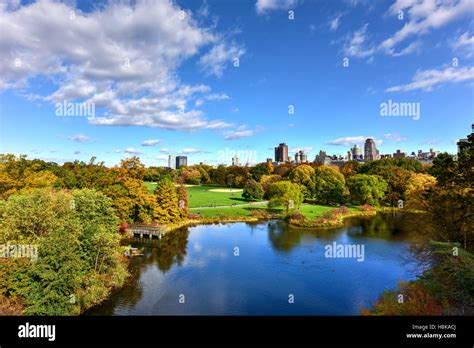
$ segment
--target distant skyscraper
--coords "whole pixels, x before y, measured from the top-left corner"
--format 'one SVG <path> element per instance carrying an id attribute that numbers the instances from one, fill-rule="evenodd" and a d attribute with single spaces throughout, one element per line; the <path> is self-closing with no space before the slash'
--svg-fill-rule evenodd
<path id="1" fill-rule="evenodd" d="M 307 158 L 307 154 L 303 151 L 302 150 L 298 153 L 300 153 L 300 157 L 301 163 L 305 163 L 308 162 Z"/>
<path id="2" fill-rule="evenodd" d="M 295 153 L 295 163 L 299 164 L 300 163 L 306 163 L 307 161 L 307 154 L 302 150 L 301 150 Z"/>
<path id="3" fill-rule="evenodd" d="M 284 143 L 280 143 L 279 146 L 275 147 L 275 161 L 283 163 L 288 162 L 288 146 Z"/>
<path id="4" fill-rule="evenodd" d="M 362 159 L 362 152 L 361 147 L 360 149 L 356 143 L 352 149 L 351 148 L 352 155 L 352 159 L 354 160 L 358 160 Z"/>
<path id="5" fill-rule="evenodd" d="M 232 166 L 240 166 L 240 160 L 237 154 L 233 156 L 232 159 Z"/>
<path id="6" fill-rule="evenodd" d="M 295 163 L 299 164 L 300 163 L 301 163 L 300 155 L 299 152 L 296 152 L 295 155 Z"/>
<path id="7" fill-rule="evenodd" d="M 371 161 L 378 160 L 379 158 L 379 154 L 375 143 L 373 139 L 369 138 L 368 138 L 365 143 L 364 150 L 364 157 L 365 161 Z"/>
<path id="8" fill-rule="evenodd" d="M 168 167 L 172 169 L 176 169 L 176 156 L 170 155 L 169 154 L 168 163 Z"/>
<path id="9" fill-rule="evenodd" d="M 176 169 L 179 169 L 180 167 L 187 166 L 187 156 L 176 156 Z"/>

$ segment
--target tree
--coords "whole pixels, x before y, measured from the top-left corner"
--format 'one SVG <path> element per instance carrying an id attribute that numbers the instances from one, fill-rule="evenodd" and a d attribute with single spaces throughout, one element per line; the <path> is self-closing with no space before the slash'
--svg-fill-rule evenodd
<path id="1" fill-rule="evenodd" d="M 281 181 L 284 179 L 279 175 L 271 174 L 273 175 L 263 175 L 260 180 L 260 184 L 261 184 L 264 191 L 264 198 L 268 198 L 269 191 L 270 185 L 276 182 Z"/>
<path id="2" fill-rule="evenodd" d="M 287 214 L 291 210 L 298 209 L 301 204 L 303 200 L 303 195 L 298 184 L 293 183 L 289 181 L 281 181 L 271 184 L 269 191 L 269 207 L 274 207 L 283 206 L 286 210 Z"/>
<path id="3" fill-rule="evenodd" d="M 406 201 L 405 207 L 411 209 L 423 210 L 427 211 L 427 202 L 424 197 L 428 190 L 436 185 L 436 178 L 428 174 L 424 174 L 412 173 L 410 179 L 408 180 L 407 187 L 405 195 Z"/>
<path id="4" fill-rule="evenodd" d="M 184 185 L 180 185 L 177 190 L 178 197 L 178 201 L 179 207 L 183 210 L 184 214 L 187 214 L 189 210 L 189 205 L 188 192 L 185 186 Z"/>
<path id="5" fill-rule="evenodd" d="M 326 204 L 331 203 L 341 203 L 345 201 L 348 194 L 348 191 L 346 186 L 344 177 L 337 168 L 330 166 L 323 165 L 316 168 L 314 176 L 314 187 L 315 196 L 316 200 Z"/>
<path id="6" fill-rule="evenodd" d="M 70 302 L 71 296 L 75 296 L 75 294 L 78 289 L 78 281 L 82 274 L 82 264 L 80 254 L 80 246 L 77 234 L 78 227 L 77 222 L 71 222 L 67 227 L 55 230 L 45 239 L 39 248 L 39 257 L 37 261 L 33 263 L 29 271 L 31 282 L 27 290 L 24 294 L 28 305 L 25 311 L 26 315 L 64 315 L 79 314 L 79 309 L 77 305 Z"/>
<path id="7" fill-rule="evenodd" d="M 251 173 L 252 177 L 257 181 L 259 181 L 262 176 L 271 174 L 272 167 L 271 167 L 266 163 L 260 163 L 251 168 Z"/>
<path id="8" fill-rule="evenodd" d="M 301 185 L 301 190 L 305 198 L 313 198 L 314 196 L 315 183 L 314 182 L 314 176 L 315 170 L 311 166 L 306 164 L 303 164 L 296 167 L 290 171 L 288 177 L 292 182 Z"/>
<path id="9" fill-rule="evenodd" d="M 38 189 L 19 195 L 10 196 L 2 208 L 2 213 L 0 221 L 0 241 L 4 243 L 11 241 L 33 242 L 62 226 L 64 218 L 70 213 L 71 205 L 71 196 L 63 192 L 54 192 L 48 189 Z"/>
<path id="10" fill-rule="evenodd" d="M 154 216 L 157 221 L 162 222 L 174 222 L 178 221 L 182 218 L 183 212 L 179 207 L 178 196 L 174 185 L 172 181 L 168 179 L 163 179 L 157 183 L 157 186 L 154 193 L 156 201 L 155 215 Z"/>
<path id="11" fill-rule="evenodd" d="M 380 201 L 382 200 L 387 189 L 387 183 L 380 176 L 372 175 L 360 174 L 356 174 L 347 180 L 347 185 L 349 189 L 351 196 L 351 201 L 355 204 L 363 205 L 361 204 L 379 205 Z"/>
<path id="12" fill-rule="evenodd" d="M 344 163 L 340 171 L 344 176 L 346 180 L 350 177 L 358 173 L 359 168 L 361 165 L 359 162 L 355 161 L 349 161 Z"/>
<path id="13" fill-rule="evenodd" d="M 252 179 L 251 179 L 246 182 L 246 183 L 243 190 L 242 197 L 243 197 L 247 200 L 259 200 L 263 198 L 264 192 L 264 191 L 261 184 Z"/>

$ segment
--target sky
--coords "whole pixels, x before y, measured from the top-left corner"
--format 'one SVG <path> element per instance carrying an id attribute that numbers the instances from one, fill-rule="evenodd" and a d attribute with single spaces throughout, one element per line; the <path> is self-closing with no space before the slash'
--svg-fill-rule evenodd
<path id="1" fill-rule="evenodd" d="M 297 149 L 306 151 L 311 161 L 320 150 L 343 156 L 355 143 L 362 147 L 366 137 L 374 137 L 381 154 L 392 153 L 399 149 L 408 152 L 433 149 L 455 153 L 457 139 L 467 137 L 474 119 L 474 0 L 408 0 L 378 1 L 350 0 L 273 0 L 101 1 L 3 0 L 0 5 L 0 153 L 26 154 L 30 157 L 61 163 L 75 159 L 87 161 L 93 156 L 111 166 L 125 157 L 136 155 L 148 166 L 165 166 L 169 155 L 188 155 L 188 163 L 229 164 L 234 153 L 238 153 L 241 161 L 260 162 L 274 156 L 273 147 L 282 142 L 288 143 L 291 157 Z M 382 105 L 390 105 L 391 116 L 381 113 Z M 398 114 L 393 107 L 412 106 Z"/>

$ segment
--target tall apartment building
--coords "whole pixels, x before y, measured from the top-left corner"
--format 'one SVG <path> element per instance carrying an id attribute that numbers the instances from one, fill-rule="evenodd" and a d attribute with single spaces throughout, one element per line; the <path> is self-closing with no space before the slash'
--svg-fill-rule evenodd
<path id="1" fill-rule="evenodd" d="M 275 161 L 280 163 L 284 163 L 288 162 L 288 147 L 285 143 L 281 143 L 276 147 L 275 148 Z"/>
<path id="2" fill-rule="evenodd" d="M 368 138 L 365 143 L 364 150 L 364 157 L 365 161 L 371 161 L 378 160 L 380 156 L 375 143 L 373 139 L 369 138 Z"/>
<path id="3" fill-rule="evenodd" d="M 238 155 L 234 155 L 232 158 L 232 166 L 240 166 L 240 160 Z"/>
<path id="4" fill-rule="evenodd" d="M 176 156 L 172 155 L 169 155 L 168 162 L 168 167 L 172 169 L 176 169 Z"/>
<path id="5" fill-rule="evenodd" d="M 187 156 L 176 156 L 176 162 L 175 169 L 179 169 L 180 167 L 187 166 Z"/>

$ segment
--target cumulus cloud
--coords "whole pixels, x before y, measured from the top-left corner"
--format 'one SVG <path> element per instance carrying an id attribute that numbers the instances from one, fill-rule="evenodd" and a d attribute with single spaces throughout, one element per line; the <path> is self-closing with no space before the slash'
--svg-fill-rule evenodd
<path id="1" fill-rule="evenodd" d="M 93 125 L 117 125 L 154 127 L 178 130 L 212 129 L 226 127 L 225 122 L 218 120 L 208 120 L 202 111 L 187 107 L 201 94 L 210 92 L 210 87 L 203 85 L 186 85 L 175 73 L 182 62 L 205 53 L 202 64 L 219 77 L 226 67 L 226 56 L 220 53 L 222 49 L 233 56 L 241 56 L 244 49 L 237 44 L 226 42 L 226 38 L 217 32 L 214 27 L 205 27 L 198 22 L 189 11 L 185 11 L 185 20 L 180 19 L 181 9 L 175 2 L 164 0 L 156 1 L 146 0 L 111 2 L 86 13 L 65 3 L 49 0 L 39 0 L 30 4 L 0 5 L 0 20 L 2 27 L 0 42 L 2 73 L 0 77 L 0 89 L 11 88 L 27 88 L 31 78 L 47 78 L 57 84 L 57 89 L 42 98 L 52 102 L 77 100 L 92 102 L 104 109 L 105 113 L 88 121 Z"/>
<path id="2" fill-rule="evenodd" d="M 180 153 L 185 154 L 191 155 L 192 154 L 205 153 L 205 151 L 189 147 L 187 148 L 183 148 Z"/>
<path id="3" fill-rule="evenodd" d="M 160 140 L 146 140 L 141 143 L 141 146 L 155 146 L 160 143 Z"/>
<path id="4" fill-rule="evenodd" d="M 474 80 L 474 67 L 448 67 L 443 70 L 435 70 L 437 69 L 417 71 L 410 83 L 390 87 L 386 89 L 386 92 L 403 92 L 415 90 L 420 90 L 431 91 L 435 86 L 447 83 L 457 83 L 465 81 Z"/>

